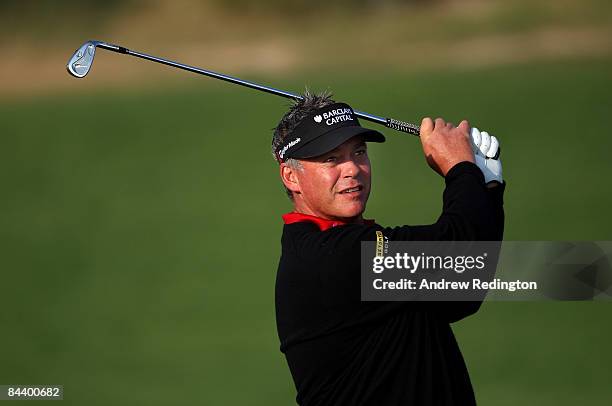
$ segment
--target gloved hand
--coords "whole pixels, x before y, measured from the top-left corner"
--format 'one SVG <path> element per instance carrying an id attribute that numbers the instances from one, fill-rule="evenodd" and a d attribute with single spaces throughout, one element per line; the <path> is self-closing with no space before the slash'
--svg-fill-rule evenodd
<path id="1" fill-rule="evenodd" d="M 502 184 L 502 166 L 499 158 L 500 148 L 499 142 L 496 137 L 490 135 L 485 131 L 481 131 L 477 128 L 473 127 L 470 132 L 470 136 L 476 164 L 481 170 L 485 179 L 485 183 L 496 181 Z"/>

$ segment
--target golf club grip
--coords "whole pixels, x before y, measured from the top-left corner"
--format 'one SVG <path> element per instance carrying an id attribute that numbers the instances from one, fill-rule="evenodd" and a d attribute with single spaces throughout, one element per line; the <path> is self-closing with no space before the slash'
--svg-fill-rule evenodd
<path id="1" fill-rule="evenodd" d="M 420 126 L 410 123 L 390 118 L 386 118 L 386 126 L 395 130 L 400 131 L 411 134 L 416 136 L 420 136 Z"/>

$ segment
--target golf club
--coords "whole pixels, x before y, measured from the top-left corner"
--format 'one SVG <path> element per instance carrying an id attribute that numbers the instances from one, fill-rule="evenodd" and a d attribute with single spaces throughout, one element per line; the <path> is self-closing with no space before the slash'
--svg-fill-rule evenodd
<path id="1" fill-rule="evenodd" d="M 86 76 L 91 68 L 97 47 L 122 54 L 129 55 L 196 73 L 233 83 L 279 96 L 296 100 L 302 100 L 301 96 L 295 94 L 226 75 L 157 57 L 130 50 L 124 47 L 100 41 L 93 41 L 88 41 L 78 48 L 67 64 L 67 69 L 70 74 L 78 78 L 82 78 Z M 414 135 L 419 137 L 420 131 L 419 126 L 413 124 L 390 118 L 386 118 L 355 110 L 354 113 L 360 118 L 383 125 L 389 128 Z"/>

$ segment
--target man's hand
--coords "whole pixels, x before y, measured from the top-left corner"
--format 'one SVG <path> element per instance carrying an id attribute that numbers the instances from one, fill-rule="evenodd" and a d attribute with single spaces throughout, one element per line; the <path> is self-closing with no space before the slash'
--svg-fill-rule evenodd
<path id="1" fill-rule="evenodd" d="M 456 128 L 452 123 L 448 123 L 439 117 L 434 122 L 431 118 L 427 117 L 422 120 L 420 131 L 420 138 L 427 163 L 433 169 L 444 177 L 452 167 L 461 162 L 467 161 L 475 164 L 475 159 L 469 136 L 470 125 L 465 119 Z"/>
<path id="2" fill-rule="evenodd" d="M 499 143 L 496 137 L 490 135 L 485 131 L 480 131 L 475 127 L 470 130 L 473 150 L 475 155 L 475 162 L 482 172 L 485 178 L 485 182 L 489 187 L 494 186 L 496 182 L 502 183 L 502 166 L 499 157 L 500 148 Z"/>

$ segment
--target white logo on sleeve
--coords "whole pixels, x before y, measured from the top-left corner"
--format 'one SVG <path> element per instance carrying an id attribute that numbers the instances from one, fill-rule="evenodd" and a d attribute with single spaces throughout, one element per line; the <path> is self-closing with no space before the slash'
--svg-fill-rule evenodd
<path id="1" fill-rule="evenodd" d="M 318 115 L 314 116 L 314 121 L 318 123 L 320 123 L 322 121 L 322 117 L 321 115 Z"/>

